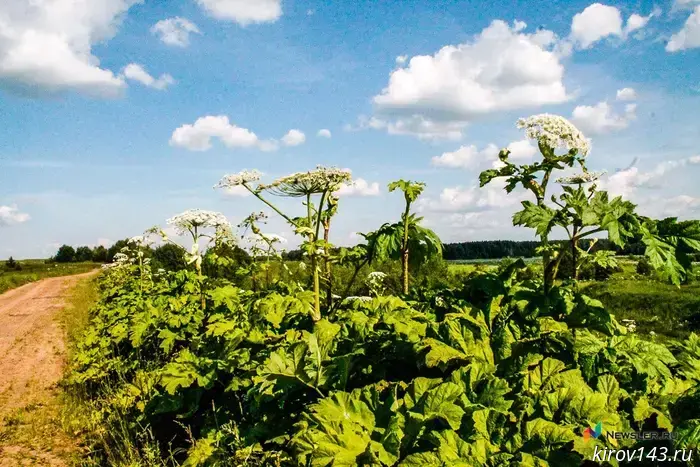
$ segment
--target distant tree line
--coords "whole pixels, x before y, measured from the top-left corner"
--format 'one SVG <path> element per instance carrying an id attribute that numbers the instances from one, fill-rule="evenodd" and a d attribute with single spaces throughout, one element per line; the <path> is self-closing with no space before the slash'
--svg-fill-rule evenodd
<path id="1" fill-rule="evenodd" d="M 534 257 L 539 256 L 536 250 L 541 244 L 536 241 L 487 240 L 489 241 L 474 241 L 443 244 L 443 259 L 449 260 L 499 259 L 512 257 Z M 643 255 L 645 247 L 642 242 L 631 242 L 623 250 L 606 239 L 599 239 L 594 246 L 594 250 L 611 250 L 620 255 Z M 303 254 L 301 250 L 291 250 L 283 253 L 283 259 L 297 261 L 303 259 Z M 590 240 L 585 240 L 579 244 L 581 248 L 586 249 L 590 246 Z M 559 243 L 555 241 L 551 243 Z"/>
<path id="2" fill-rule="evenodd" d="M 532 241 L 488 240 L 490 241 L 475 241 L 444 244 L 443 249 L 443 259 L 449 260 L 497 259 L 511 257 L 534 257 L 539 256 L 536 249 L 540 246 L 540 242 Z M 631 242 L 624 248 L 619 248 L 607 239 L 598 239 L 593 250 L 607 250 L 614 251 L 620 255 L 640 255 L 644 254 L 645 245 L 640 242 Z M 578 245 L 583 249 L 588 249 L 592 240 L 585 240 Z M 552 243 L 560 243 L 556 241 Z"/>
<path id="3" fill-rule="evenodd" d="M 87 246 L 73 247 L 69 245 L 62 245 L 50 260 L 60 263 L 85 262 L 110 263 L 114 261 L 115 255 L 128 245 L 128 239 L 116 241 L 111 247 L 97 246 L 92 248 Z M 151 259 L 151 265 L 154 270 L 161 269 L 172 271 L 185 270 L 188 266 L 185 256 L 185 250 L 171 243 L 167 243 L 156 247 L 145 247 L 145 257 Z M 230 247 L 222 246 L 209 250 L 204 258 L 204 268 L 208 268 L 210 277 L 219 277 L 225 272 L 212 270 L 222 267 L 206 260 L 213 254 L 231 259 L 232 267 L 250 260 L 248 253 L 236 246 Z"/>

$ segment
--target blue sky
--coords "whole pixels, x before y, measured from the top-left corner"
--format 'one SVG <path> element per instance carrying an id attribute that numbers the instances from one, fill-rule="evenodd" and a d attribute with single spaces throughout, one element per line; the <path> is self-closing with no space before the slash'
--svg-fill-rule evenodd
<path id="1" fill-rule="evenodd" d="M 263 207 L 253 199 L 215 191 L 211 187 L 225 174 L 256 168 L 265 173 L 265 180 L 324 164 L 350 168 L 358 184 L 344 195 L 332 240 L 342 245 L 354 242 L 354 232 L 371 230 L 400 215 L 401 196 L 385 192 L 387 182 L 404 177 L 428 183 L 418 210 L 445 241 L 534 238 L 531 231 L 510 226 L 521 195 L 505 196 L 498 186 L 477 190 L 478 172 L 493 165 L 496 149 L 511 145 L 522 162 L 537 156 L 515 123 L 518 118 L 539 113 L 555 113 L 570 119 L 593 140 L 589 167 L 610 172 L 603 186 L 636 202 L 645 215 L 697 217 L 700 210 L 700 157 L 697 109 L 700 102 L 700 0 L 660 2 L 516 1 L 500 8 L 495 2 L 446 1 L 334 2 L 291 0 L 187 0 L 166 2 L 123 0 L 49 0 L 34 6 L 22 0 L 6 0 L 0 8 L 0 257 L 46 257 L 62 243 L 96 245 L 133 235 L 191 207 L 221 211 L 234 223 Z M 283 223 L 272 217 L 266 229 L 296 242 Z M 292 210 L 297 204 L 284 199 L 281 204 Z M 324 128 L 331 137 L 317 135 Z"/>

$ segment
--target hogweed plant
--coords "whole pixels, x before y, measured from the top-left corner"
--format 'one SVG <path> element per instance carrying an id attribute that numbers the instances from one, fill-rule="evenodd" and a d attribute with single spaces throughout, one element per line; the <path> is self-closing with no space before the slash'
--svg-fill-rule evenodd
<path id="1" fill-rule="evenodd" d="M 596 182 L 605 172 L 588 172 L 585 162 L 590 150 L 589 142 L 575 126 L 562 117 L 551 115 L 538 115 L 517 121 L 518 127 L 525 129 L 528 137 L 537 141 L 543 159 L 532 164 L 516 165 L 509 161 L 510 150 L 504 149 L 499 154 L 500 166 L 480 173 L 481 187 L 498 178 L 506 178 L 505 190 L 509 193 L 519 184 L 535 195 L 535 202 L 522 201 L 523 209 L 513 215 L 513 224 L 533 228 L 541 239 L 544 271 L 544 291 L 546 295 L 552 287 L 565 253 L 569 251 L 572 258 L 572 277 L 576 281 L 582 264 L 589 262 L 602 267 L 615 266 L 614 253 L 599 251 L 592 253 L 594 242 L 585 250 L 579 248 L 581 241 L 595 235 L 606 233 L 610 241 L 620 249 L 633 238 L 641 238 L 646 246 L 645 253 L 654 267 L 661 270 L 673 283 L 678 284 L 686 277 L 692 265 L 689 254 L 700 249 L 700 224 L 696 221 L 677 222 L 675 218 L 656 221 L 635 214 L 636 205 L 619 197 L 611 198 L 606 191 L 598 190 Z M 551 205 L 547 205 L 547 193 L 553 172 L 578 165 L 583 169 L 581 173 L 556 179 L 562 190 L 560 194 L 551 196 Z M 549 243 L 550 234 L 557 226 L 566 232 L 568 240 L 557 246 Z M 568 152 L 558 156 L 555 151 L 562 148 Z"/>
<path id="2" fill-rule="evenodd" d="M 519 184 L 535 196 L 535 203 L 523 202 L 525 210 L 533 206 L 541 210 L 546 208 L 547 193 L 553 172 L 578 165 L 585 171 L 585 160 L 590 151 L 590 144 L 582 132 L 566 119 L 560 116 L 545 114 L 541 114 L 518 120 L 517 127 L 525 130 L 526 136 L 537 143 L 542 159 L 531 164 L 516 165 L 509 160 L 510 151 L 504 148 L 499 154 L 500 166 L 480 173 L 480 182 L 481 188 L 497 178 L 506 178 L 505 190 L 510 194 Z M 550 289 L 554 279 L 552 258 L 553 250 L 549 243 L 549 233 L 551 229 L 541 229 L 537 232 L 540 237 L 542 246 L 545 292 Z M 557 151 L 566 150 L 566 152 L 558 155 Z"/>
<path id="3" fill-rule="evenodd" d="M 403 192 L 405 202 L 404 209 L 399 222 L 391 224 L 387 223 L 381 226 L 377 231 L 365 235 L 369 245 L 370 255 L 375 259 L 400 259 L 402 267 L 401 280 L 403 293 L 408 295 L 409 287 L 409 262 L 420 263 L 433 256 L 440 256 L 442 252 L 442 243 L 436 233 L 420 225 L 423 218 L 411 213 L 411 207 L 423 191 L 425 187 L 425 183 L 402 180 L 389 183 L 388 188 L 391 193 L 397 189 Z"/>
<path id="4" fill-rule="evenodd" d="M 203 253 L 208 246 L 219 241 L 229 241 L 233 239 L 230 223 L 222 213 L 197 209 L 190 209 L 167 220 L 167 224 L 172 226 L 178 236 L 189 236 L 192 240 L 192 244 L 189 250 L 172 239 L 162 230 L 156 228 L 164 242 L 173 244 L 185 250 L 187 263 L 194 265 L 197 272 L 201 277 Z M 201 245 L 200 240 L 205 240 L 207 244 Z"/>
<path id="5" fill-rule="evenodd" d="M 331 219 L 337 209 L 337 198 L 332 202 L 335 192 L 343 185 L 351 181 L 351 171 L 330 167 L 318 166 L 315 170 L 294 173 L 277 179 L 269 184 L 260 184 L 253 188 L 251 184 L 260 180 L 262 175 L 258 170 L 244 171 L 237 174 L 224 176 L 214 188 L 230 189 L 237 187 L 243 187 L 278 214 L 294 229 L 295 233 L 302 236 L 305 240 L 300 247 L 310 259 L 313 279 L 314 304 L 313 321 L 321 320 L 319 258 L 324 257 L 327 263 L 330 247 L 328 236 Z M 294 217 L 285 213 L 264 196 L 264 193 L 285 197 L 303 199 L 306 210 L 306 216 Z M 319 235 L 322 224 L 325 231 L 323 240 Z M 332 296 L 331 291 L 327 290 L 327 295 Z"/>

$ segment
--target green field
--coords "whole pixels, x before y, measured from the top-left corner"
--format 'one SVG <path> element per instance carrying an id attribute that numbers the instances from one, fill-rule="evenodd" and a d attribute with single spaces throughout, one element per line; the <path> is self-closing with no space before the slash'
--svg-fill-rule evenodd
<path id="1" fill-rule="evenodd" d="M 99 267 L 99 264 L 90 262 L 80 263 L 48 263 L 44 260 L 39 260 L 34 259 L 17 261 L 22 269 L 8 269 L 4 261 L 0 267 L 0 293 L 23 285 L 32 282 L 51 277 L 63 276 L 88 272 Z"/>

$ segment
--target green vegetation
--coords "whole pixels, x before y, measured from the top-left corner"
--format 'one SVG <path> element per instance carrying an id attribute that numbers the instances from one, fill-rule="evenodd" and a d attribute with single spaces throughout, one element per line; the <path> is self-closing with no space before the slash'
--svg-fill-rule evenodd
<path id="1" fill-rule="evenodd" d="M 179 245 L 157 227 L 127 242 L 100 280 L 100 299 L 75 350 L 64 387 L 80 400 L 82 427 L 90 452 L 86 462 L 94 465 L 275 466 L 579 466 L 599 448 L 697 448 L 700 443 L 700 336 L 684 333 L 682 341 L 638 334 L 635 323 L 619 319 L 588 291 L 608 297 L 583 279 L 607 278 L 608 287 L 626 281 L 618 275 L 635 274 L 637 263 L 623 263 L 609 251 L 595 248 L 594 234 L 604 233 L 619 247 L 642 241 L 651 277 L 668 290 L 690 290 L 693 278 L 692 255 L 700 251 L 700 223 L 639 217 L 633 204 L 598 190 L 584 164 L 589 141 L 565 118 L 543 115 L 519 123 L 539 145 L 542 160 L 522 167 L 509 162 L 507 149 L 500 154 L 501 165 L 482 174 L 482 185 L 504 176 L 508 193 L 520 184 L 536 197 L 514 216 L 514 224 L 535 229 L 540 240 L 538 265 L 508 258 L 493 265 L 446 265 L 439 256 L 441 243 L 409 211 L 423 184 L 401 181 L 388 185 L 403 190 L 407 201 L 401 221 L 362 235 L 366 242 L 350 248 L 333 247 L 328 234 L 340 201 L 334 194 L 350 177 L 346 171 L 323 168 L 252 186 L 262 176 L 257 170 L 224 177 L 219 187 L 242 187 L 291 225 L 304 242 L 296 261 L 281 261 L 274 236 L 261 233 L 266 214 L 252 213 L 240 225 L 253 244 L 248 257 L 239 254 L 230 226 L 221 213 L 189 210 L 168 220 L 180 234 L 191 237 L 192 245 Z M 149 236 L 155 234 L 180 249 L 186 267 L 177 271 L 154 271 Z M 584 429 L 601 423 L 605 432 L 648 431 L 677 434 L 676 440 L 584 439 Z M 584 173 L 557 180 L 564 188 L 550 198 L 547 188 L 555 171 L 579 164 Z M 284 212 L 270 201 L 269 194 L 301 199 L 301 212 Z M 555 226 L 568 233 L 567 241 L 548 241 Z"/>
<path id="2" fill-rule="evenodd" d="M 13 260 L 14 266 L 0 265 L 0 293 L 25 284 L 50 277 L 55 277 L 82 273 L 91 271 L 100 266 L 94 263 L 78 263 L 62 264 L 50 262 L 43 260 L 25 260 L 19 261 Z"/>

